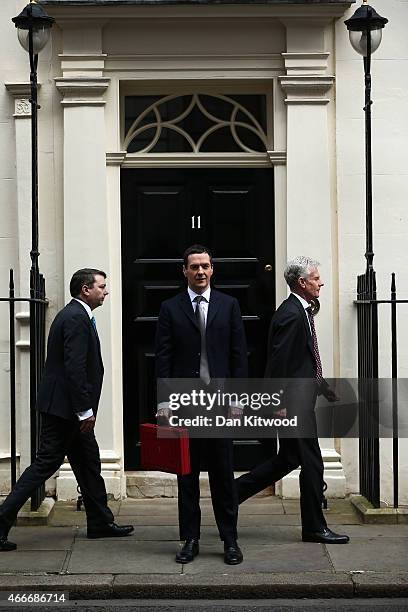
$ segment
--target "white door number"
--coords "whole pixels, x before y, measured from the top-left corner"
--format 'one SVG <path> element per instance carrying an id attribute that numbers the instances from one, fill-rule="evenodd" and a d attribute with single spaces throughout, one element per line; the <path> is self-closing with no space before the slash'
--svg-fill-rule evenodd
<path id="1" fill-rule="evenodd" d="M 197 216 L 197 218 L 195 215 L 191 217 L 192 223 L 192 229 L 201 229 L 201 216 Z M 197 219 L 197 225 L 196 222 L 196 217 Z"/>

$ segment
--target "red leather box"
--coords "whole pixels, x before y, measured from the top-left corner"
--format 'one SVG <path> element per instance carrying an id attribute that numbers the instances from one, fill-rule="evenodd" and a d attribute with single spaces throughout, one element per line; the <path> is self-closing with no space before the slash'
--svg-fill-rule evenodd
<path id="1" fill-rule="evenodd" d="M 190 463 L 188 431 L 186 428 L 168 427 L 146 423 L 140 425 L 141 457 L 141 465 L 144 470 L 157 470 L 180 475 L 185 475 L 191 473 Z"/>

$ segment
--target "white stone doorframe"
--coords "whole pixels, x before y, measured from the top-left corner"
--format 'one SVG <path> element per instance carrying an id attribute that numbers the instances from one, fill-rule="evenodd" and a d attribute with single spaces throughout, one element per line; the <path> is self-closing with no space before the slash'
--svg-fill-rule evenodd
<path id="1" fill-rule="evenodd" d="M 108 492 L 117 498 L 125 494 L 125 477 L 123 465 L 121 302 L 120 212 L 120 171 L 122 166 L 153 167 L 159 162 L 153 158 L 128 155 L 121 150 L 120 91 L 121 80 L 134 83 L 136 93 L 141 93 L 148 71 L 141 69 L 133 55 L 134 71 L 109 64 L 109 57 L 102 50 L 102 23 L 96 20 L 83 25 L 95 34 L 86 38 L 88 48 L 83 53 L 78 47 L 86 37 L 78 36 L 77 26 L 69 20 L 59 22 L 64 31 L 64 51 L 61 55 L 62 76 L 56 79 L 57 88 L 61 92 L 64 117 L 64 280 L 65 287 L 73 271 L 85 264 L 106 269 L 111 292 L 108 302 L 97 314 L 105 365 L 105 379 L 97 430 L 101 453 L 103 474 L 106 479 Z M 275 198 L 277 303 L 288 294 L 281 273 L 288 257 L 298 254 L 299 249 L 321 260 L 326 278 L 325 301 L 317 322 L 318 327 L 327 333 L 320 334 L 320 347 L 326 375 L 333 375 L 335 368 L 333 341 L 336 331 L 335 321 L 337 288 L 333 278 L 336 267 L 335 232 L 332 216 L 333 201 L 327 109 L 334 80 L 328 73 L 330 55 L 326 50 L 326 27 L 334 15 L 325 20 L 285 19 L 287 48 L 266 71 L 264 66 L 257 71 L 256 64 L 240 74 L 240 84 L 253 82 L 273 83 L 274 140 L 266 162 L 275 165 Z M 185 72 L 178 65 L 175 71 L 170 60 L 160 72 L 160 77 L 168 83 L 216 82 L 220 85 L 237 80 L 236 69 L 229 69 L 230 57 L 216 56 L 213 66 L 197 67 L 193 58 Z M 345 495 L 345 477 L 333 439 L 322 442 L 328 495 Z M 60 499 L 76 498 L 75 481 L 68 465 L 64 467 L 57 481 L 57 493 Z M 220 159 L 167 160 L 168 165 L 215 165 L 239 166 L 238 160 L 233 157 Z M 283 480 L 282 495 L 298 497 L 297 473 Z M 91 244 L 80 228 L 92 227 L 95 239 Z M 214 66 L 222 69 L 221 76 L 214 78 Z M 316 230 L 322 227 L 327 228 L 325 235 Z M 161 168 L 167 161 L 160 157 Z M 256 165 L 255 160 L 247 160 L 248 164 Z M 116 62 L 128 61 L 123 57 Z"/>

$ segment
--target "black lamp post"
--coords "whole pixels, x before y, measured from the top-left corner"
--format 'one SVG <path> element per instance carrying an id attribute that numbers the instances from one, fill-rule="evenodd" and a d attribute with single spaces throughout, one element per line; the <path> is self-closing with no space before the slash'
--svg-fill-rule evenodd
<path id="1" fill-rule="evenodd" d="M 38 258 L 39 254 L 38 208 L 38 111 L 37 94 L 38 90 L 37 79 L 38 54 L 46 45 L 50 37 L 50 30 L 55 20 L 46 14 L 43 8 L 34 0 L 30 2 L 17 17 L 12 19 L 18 31 L 18 38 L 21 45 L 29 54 L 31 94 L 30 98 L 31 110 L 31 142 L 32 164 L 32 225 L 30 285 L 30 403 L 31 462 L 35 459 L 39 439 L 40 425 L 38 413 L 34 410 L 35 406 L 38 386 L 42 371 L 45 351 L 44 342 L 45 312 L 45 285 L 43 276 L 39 272 Z M 44 496 L 44 486 L 33 493 L 31 500 L 31 510 L 37 510 Z"/>
<path id="2" fill-rule="evenodd" d="M 363 55 L 365 80 L 365 149 L 366 171 L 366 251 L 365 255 L 367 262 L 367 271 L 373 270 L 373 256 L 372 205 L 372 166 L 371 143 L 371 56 L 378 48 L 381 42 L 382 36 L 382 30 L 388 21 L 388 19 L 382 17 L 364 0 L 363 4 L 357 9 L 351 18 L 345 21 L 349 34 L 350 41 L 352 46 L 359 54 Z"/>
<path id="3" fill-rule="evenodd" d="M 363 56 L 365 80 L 365 147 L 366 203 L 366 272 L 357 277 L 357 308 L 359 398 L 359 444 L 360 492 L 376 507 L 380 507 L 379 419 L 377 377 L 378 379 L 378 303 L 376 299 L 376 276 L 373 265 L 372 180 L 371 129 L 371 56 L 380 45 L 383 29 L 388 20 L 378 15 L 374 9 L 364 0 L 363 4 L 357 9 L 352 17 L 345 22 L 348 30 L 351 44 L 356 51 Z"/>
<path id="4" fill-rule="evenodd" d="M 12 19 L 18 31 L 18 39 L 23 48 L 29 53 L 30 69 L 31 96 L 30 100 L 31 106 L 31 130 L 32 138 L 31 142 L 32 156 L 32 246 L 30 254 L 32 263 L 31 268 L 32 272 L 38 273 L 38 173 L 38 111 L 37 94 L 38 90 L 37 77 L 38 54 L 46 45 L 50 37 L 50 29 L 55 21 L 53 17 L 48 16 L 42 7 L 33 0 L 30 2 L 17 17 Z"/>

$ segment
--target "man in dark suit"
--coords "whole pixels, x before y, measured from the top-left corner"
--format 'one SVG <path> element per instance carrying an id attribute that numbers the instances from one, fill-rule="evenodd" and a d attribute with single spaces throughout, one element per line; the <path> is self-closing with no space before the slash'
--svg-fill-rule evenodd
<path id="1" fill-rule="evenodd" d="M 319 263 L 307 257 L 297 257 L 288 263 L 284 273 L 285 279 L 291 291 L 290 295 L 277 310 L 272 319 L 268 339 L 268 358 L 265 377 L 279 379 L 295 379 L 289 382 L 283 398 L 284 404 L 289 416 L 298 415 L 306 437 L 295 438 L 281 437 L 278 454 L 236 480 L 238 495 L 240 503 L 282 478 L 300 465 L 300 498 L 303 541 L 312 542 L 343 544 L 349 541 L 348 536 L 335 534 L 327 526 L 322 510 L 323 488 L 323 462 L 317 436 L 316 420 L 314 410 L 317 393 L 323 394 L 329 401 L 336 401 L 336 397 L 323 378 L 311 302 L 319 296 L 320 289 L 323 285 L 318 269 Z"/>
<path id="2" fill-rule="evenodd" d="M 87 518 L 87 538 L 126 536 L 134 530 L 132 526 L 119 526 L 115 524 L 113 515 L 107 504 L 107 497 L 104 481 L 101 475 L 101 466 L 99 450 L 94 431 L 104 372 L 99 340 L 92 311 L 103 303 L 108 293 L 106 286 L 106 273 L 95 269 L 82 269 L 74 273 L 70 283 L 70 292 L 73 298 L 56 316 L 51 326 L 48 339 L 47 357 L 37 399 L 37 409 L 43 414 L 39 449 L 36 459 L 24 472 L 0 508 L 0 551 L 14 550 L 17 546 L 6 538 L 20 509 L 35 489 L 56 472 L 67 456 L 82 492 Z"/>
<path id="3" fill-rule="evenodd" d="M 189 286 L 180 294 L 162 303 L 157 327 L 156 346 L 156 373 L 158 378 L 196 378 L 198 386 L 208 385 L 211 379 L 236 377 L 244 379 L 247 375 L 247 354 L 245 334 L 237 300 L 210 287 L 210 280 L 213 273 L 212 256 L 208 249 L 200 245 L 194 245 L 185 251 L 183 272 Z M 185 543 L 175 557 L 178 563 L 189 563 L 199 552 L 200 524 L 201 515 L 199 501 L 200 497 L 199 482 L 200 466 L 202 457 L 207 461 L 213 509 L 220 536 L 224 543 L 224 560 L 228 565 L 242 563 L 243 555 L 237 543 L 237 523 L 238 505 L 234 483 L 233 466 L 232 439 L 190 439 L 191 474 L 178 477 L 178 495 L 180 538 Z M 158 416 L 166 415 L 166 409 L 159 406 Z"/>

